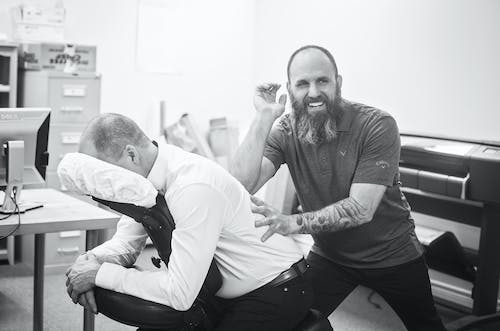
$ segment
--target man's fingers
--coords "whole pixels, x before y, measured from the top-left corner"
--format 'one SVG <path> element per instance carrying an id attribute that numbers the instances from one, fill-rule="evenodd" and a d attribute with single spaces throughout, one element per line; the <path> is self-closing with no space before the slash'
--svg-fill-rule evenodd
<path id="1" fill-rule="evenodd" d="M 270 226 L 273 222 L 272 220 L 267 218 L 262 218 L 264 219 L 256 220 L 255 223 L 255 227 Z"/>
<path id="2" fill-rule="evenodd" d="M 274 83 L 266 83 L 258 85 L 256 89 L 258 93 L 275 93 L 281 86 L 280 84 Z"/>
<path id="3" fill-rule="evenodd" d="M 269 227 L 269 229 L 265 232 L 261 238 L 261 241 L 264 242 L 267 240 L 275 233 L 273 228 Z"/>
<path id="4" fill-rule="evenodd" d="M 285 105 L 287 100 L 287 96 L 286 94 L 282 94 L 281 96 L 280 94 L 279 100 L 279 104 L 284 105 Z"/>
<path id="5" fill-rule="evenodd" d="M 70 297 L 71 297 L 71 295 L 73 288 L 72 284 L 70 283 L 67 287 L 67 292 Z"/>
<path id="6" fill-rule="evenodd" d="M 251 202 L 258 206 L 262 206 L 266 203 L 259 198 L 253 195 L 251 195 L 250 198 L 251 198 Z"/>
<path id="7" fill-rule="evenodd" d="M 72 291 L 71 296 L 73 303 L 77 304 L 78 302 L 78 292 L 76 291 Z"/>
<path id="8" fill-rule="evenodd" d="M 266 216 L 268 216 L 269 212 L 269 208 L 266 206 L 259 206 L 253 205 L 251 206 L 251 210 L 253 213 L 260 214 Z"/>
<path id="9" fill-rule="evenodd" d="M 93 290 L 88 290 L 90 291 L 85 292 L 84 296 L 85 296 L 89 306 L 91 310 L 94 314 L 97 314 L 97 307 Z"/>
<path id="10" fill-rule="evenodd" d="M 86 309 L 89 309 L 88 305 L 88 301 L 85 295 L 86 294 L 83 294 L 78 297 L 78 303 Z"/>

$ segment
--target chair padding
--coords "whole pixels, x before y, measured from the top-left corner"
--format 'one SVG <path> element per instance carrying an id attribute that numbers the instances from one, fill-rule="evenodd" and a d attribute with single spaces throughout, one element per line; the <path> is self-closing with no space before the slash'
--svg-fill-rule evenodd
<path id="1" fill-rule="evenodd" d="M 318 310 L 311 309 L 306 316 L 294 330 L 295 331 L 334 331 L 330 324 L 327 318 L 322 316 L 322 315 Z"/>
<path id="2" fill-rule="evenodd" d="M 57 171 L 61 184 L 69 190 L 80 194 L 93 196 L 104 200 L 131 204 L 146 207 L 152 207 L 155 203 L 155 199 L 157 192 L 152 183 L 142 176 L 126 169 L 98 159 L 82 153 L 67 153 L 59 163 Z"/>
<path id="3" fill-rule="evenodd" d="M 110 318 L 122 323 L 146 329 L 176 330 L 188 327 L 194 327 L 203 323 L 208 323 L 205 308 L 214 305 L 213 297 L 222 285 L 222 277 L 214 261 L 212 262 L 202 287 L 192 307 L 187 312 L 182 312 L 161 304 L 152 302 L 128 295 L 96 287 L 96 302 L 99 311 Z M 164 263 L 168 265 L 169 258 L 171 253 L 171 242 L 172 232 L 175 227 L 175 223 L 162 194 L 158 193 L 156 197 L 156 203 L 154 207 L 148 208 L 115 202 L 105 201 L 94 197 L 95 200 L 108 206 L 113 209 L 130 217 L 143 225 Z"/>

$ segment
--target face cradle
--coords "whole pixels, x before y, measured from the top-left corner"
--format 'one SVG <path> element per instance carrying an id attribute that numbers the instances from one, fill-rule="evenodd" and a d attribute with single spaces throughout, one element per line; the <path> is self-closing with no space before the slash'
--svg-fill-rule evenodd
<path id="1" fill-rule="evenodd" d="M 86 154 L 93 157 L 105 162 L 121 167 L 136 173 L 143 175 L 144 171 L 140 165 L 132 160 L 137 157 L 137 151 L 138 150 L 134 149 L 134 158 L 131 157 L 130 153 L 126 153 L 126 151 L 124 151 L 119 159 L 115 159 L 98 152 L 91 142 L 86 143 L 81 143 L 79 150 L 80 153 Z"/>

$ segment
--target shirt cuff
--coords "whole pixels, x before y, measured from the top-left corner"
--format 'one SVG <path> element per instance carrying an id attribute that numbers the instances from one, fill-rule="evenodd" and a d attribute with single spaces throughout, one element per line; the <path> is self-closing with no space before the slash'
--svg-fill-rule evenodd
<path id="1" fill-rule="evenodd" d="M 118 291 L 117 290 L 118 285 L 121 279 L 120 274 L 123 275 L 124 267 L 116 264 L 106 262 L 101 265 L 96 275 L 95 284 L 100 287 L 106 289 Z"/>

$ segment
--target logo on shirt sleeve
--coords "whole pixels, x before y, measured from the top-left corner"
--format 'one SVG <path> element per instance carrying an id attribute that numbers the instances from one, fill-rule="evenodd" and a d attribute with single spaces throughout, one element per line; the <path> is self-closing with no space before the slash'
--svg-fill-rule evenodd
<path id="1" fill-rule="evenodd" d="M 376 166 L 378 166 L 384 169 L 390 167 L 390 165 L 387 161 L 381 160 L 380 160 L 376 162 Z"/>

